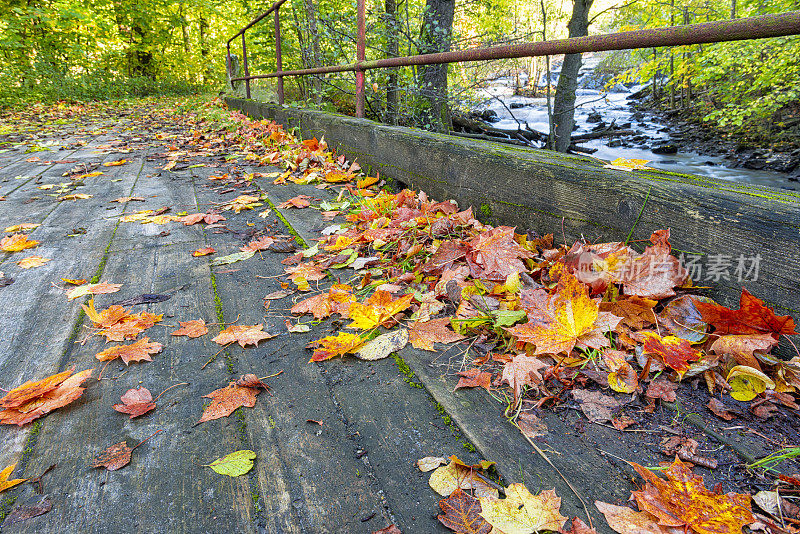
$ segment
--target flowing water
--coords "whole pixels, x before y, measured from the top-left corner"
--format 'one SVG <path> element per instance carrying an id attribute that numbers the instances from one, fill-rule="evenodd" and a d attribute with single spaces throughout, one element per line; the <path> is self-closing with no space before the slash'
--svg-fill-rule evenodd
<path id="1" fill-rule="evenodd" d="M 651 116 L 639 114 L 629 105 L 628 97 L 643 86 L 626 87 L 618 85 L 609 92 L 583 88 L 578 89 L 577 94 L 575 120 L 578 127 L 573 135 L 588 133 L 598 124 L 589 122 L 589 114 L 598 112 L 606 124 L 613 122 L 618 126 L 631 123 L 630 129 L 635 130 L 639 140 L 633 142 L 634 146 L 608 146 L 614 137 L 581 142 L 580 146 L 598 150 L 592 156 L 605 160 L 620 158 L 649 160 L 649 166 L 674 172 L 695 174 L 725 180 L 745 182 L 800 191 L 800 184 L 789 181 L 785 174 L 772 171 L 727 167 L 731 163 L 723 158 L 679 149 L 677 154 L 656 154 L 649 148 L 670 142 L 670 128 Z M 549 131 L 546 99 L 513 95 L 513 81 L 509 78 L 499 78 L 483 91 L 486 98 L 491 98 L 482 109 L 492 109 L 500 120 L 494 123 L 494 127 L 516 129 L 520 124 L 523 129 L 527 123 L 530 128 L 543 132 Z M 585 57 L 579 78 L 579 87 L 591 85 L 594 67 L 599 63 L 600 57 Z M 540 86 L 545 86 L 543 77 Z"/>

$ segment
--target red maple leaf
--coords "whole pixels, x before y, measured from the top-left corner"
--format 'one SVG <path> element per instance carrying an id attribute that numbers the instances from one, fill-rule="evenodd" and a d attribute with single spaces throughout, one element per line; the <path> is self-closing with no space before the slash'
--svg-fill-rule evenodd
<path id="1" fill-rule="evenodd" d="M 696 307 L 702 315 L 703 321 L 716 327 L 716 334 L 747 334 L 770 333 L 777 336 L 781 334 L 788 335 L 796 335 L 794 320 L 789 316 L 777 316 L 771 308 L 766 307 L 763 301 L 755 297 L 743 287 L 740 299 L 740 309 L 734 310 L 715 303 L 707 303 L 693 298 Z"/>

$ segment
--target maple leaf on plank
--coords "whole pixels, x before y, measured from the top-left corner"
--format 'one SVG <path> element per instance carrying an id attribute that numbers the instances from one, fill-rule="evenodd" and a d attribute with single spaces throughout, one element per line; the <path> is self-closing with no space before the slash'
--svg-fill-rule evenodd
<path id="1" fill-rule="evenodd" d="M 126 339 L 134 339 L 142 332 L 160 322 L 163 318 L 163 314 L 153 314 L 149 312 L 142 312 L 138 314 L 129 315 L 123 318 L 118 322 L 100 331 L 98 335 L 104 335 L 107 342 L 112 341 L 120 342 Z"/>
<path id="2" fill-rule="evenodd" d="M 26 234 L 17 233 L 10 236 L 3 237 L 0 241 L 0 250 L 8 252 L 16 252 L 35 247 L 39 245 L 39 242 L 34 240 L 29 240 Z"/>
<path id="3" fill-rule="evenodd" d="M 52 260 L 36 255 L 26 257 L 16 262 L 19 267 L 24 269 L 28 269 L 37 267 L 42 266 Z"/>
<path id="4" fill-rule="evenodd" d="M 216 253 L 216 251 L 213 247 L 209 246 L 210 247 L 201 248 L 196 250 L 192 252 L 192 256 L 197 257 L 205 256 L 208 255 Z"/>
<path id="5" fill-rule="evenodd" d="M 690 528 L 698 534 L 739 534 L 743 526 L 754 522 L 750 504 L 750 496 L 745 494 L 729 493 L 723 495 L 715 493 L 706 489 L 702 477 L 693 474 L 686 465 L 676 458 L 673 464 L 665 470 L 666 481 L 651 471 L 633 462 L 628 463 L 645 479 L 646 483 L 644 490 L 632 492 L 640 509 L 654 515 L 661 526 Z"/>
<path id="6" fill-rule="evenodd" d="M 0 413 L 0 424 L 15 424 L 22 426 L 56 409 L 67 405 L 82 396 L 85 389 L 79 386 L 91 376 L 93 370 L 89 369 L 72 375 L 72 370 L 57 374 L 37 382 L 28 382 L 12 390 L 0 400 L 0 408 L 4 408 Z"/>
<path id="7" fill-rule="evenodd" d="M 514 398 L 515 406 L 519 401 L 523 385 L 529 385 L 537 389 L 544 379 L 538 371 L 549 366 L 538 358 L 521 354 L 516 356 L 509 362 L 504 365 L 501 379 L 501 383 L 506 383 L 514 390 Z"/>
<path id="8" fill-rule="evenodd" d="M 698 361 L 702 355 L 701 351 L 692 347 L 690 342 L 674 336 L 670 336 L 662 337 L 655 333 L 649 332 L 645 332 L 646 340 L 643 346 L 643 354 L 654 355 L 659 356 L 664 364 L 668 367 L 675 370 L 682 376 L 689 368 L 689 361 Z"/>
<path id="9" fill-rule="evenodd" d="M 769 333 L 777 336 L 782 335 L 796 335 L 794 320 L 789 316 L 778 316 L 759 299 L 755 297 L 743 287 L 740 299 L 740 309 L 734 310 L 715 303 L 706 303 L 694 298 L 695 305 L 702 315 L 704 322 L 714 325 L 717 334 L 750 334 Z"/>
<path id="10" fill-rule="evenodd" d="M 156 405 L 153 401 L 152 396 L 149 390 L 142 387 L 134 389 L 129 389 L 126 393 L 122 395 L 120 399 L 123 403 L 112 405 L 113 409 L 119 412 L 129 414 L 129 419 L 135 418 L 155 409 Z"/>
<path id="11" fill-rule="evenodd" d="M 679 260 L 670 254 L 671 248 L 668 242 L 669 229 L 654 232 L 650 239 L 653 246 L 647 247 L 642 255 L 631 257 L 622 267 L 619 274 L 614 281 L 622 283 L 624 294 L 659 300 L 668 297 L 675 295 L 674 287 L 683 285 L 688 280 L 688 271 L 682 267 Z"/>
<path id="12" fill-rule="evenodd" d="M 447 498 L 439 501 L 439 505 L 443 513 L 436 518 L 446 527 L 458 533 L 465 534 L 490 534 L 493 527 L 480 516 L 481 508 L 479 500 L 466 493 L 459 488 Z"/>
<path id="13" fill-rule="evenodd" d="M 628 507 L 614 505 L 600 501 L 595 501 L 595 505 L 604 516 L 606 521 L 613 530 L 621 534 L 671 534 L 672 531 L 667 527 L 663 527 L 658 524 L 655 517 L 649 513 L 636 511 Z"/>
<path id="14" fill-rule="evenodd" d="M 316 281 L 324 279 L 326 275 L 321 270 L 321 269 L 312 262 L 305 262 L 294 266 L 286 267 L 285 271 L 289 276 L 290 280 L 301 288 L 304 282 L 307 287 L 309 281 Z"/>
<path id="15" fill-rule="evenodd" d="M 439 494 L 446 497 L 459 489 L 466 490 L 473 490 L 476 496 L 483 497 L 497 498 L 499 494 L 498 490 L 490 485 L 477 474 L 480 469 L 487 469 L 495 463 L 485 461 L 475 465 L 466 464 L 453 455 L 449 457 L 450 461 L 447 465 L 436 468 L 429 479 L 429 486 Z"/>
<path id="16" fill-rule="evenodd" d="M 364 345 L 365 340 L 357 335 L 345 332 L 341 332 L 334 336 L 329 336 L 309 343 L 309 347 L 319 347 L 316 348 L 310 361 L 322 361 L 330 359 L 336 356 L 353 353 L 359 349 Z"/>
<path id="17" fill-rule="evenodd" d="M 227 220 L 224 216 L 214 212 L 210 212 L 206 213 L 200 213 L 190 214 L 177 219 L 185 225 L 193 225 L 204 221 L 207 224 L 212 224 L 217 222 Z"/>
<path id="18" fill-rule="evenodd" d="M 99 294 L 109 294 L 117 292 L 122 286 L 122 284 L 102 283 L 80 285 L 67 291 L 67 296 L 70 301 L 90 294 L 92 295 Z"/>
<path id="19" fill-rule="evenodd" d="M 275 337 L 274 335 L 263 331 L 263 324 L 255 325 L 232 325 L 223 330 L 215 337 L 211 340 L 218 344 L 225 345 L 236 342 L 243 348 L 249 345 L 256 345 L 261 341 Z"/>
<path id="20" fill-rule="evenodd" d="M 130 345 L 124 345 L 114 346 L 104 350 L 96 354 L 96 358 L 101 361 L 111 361 L 120 357 L 127 366 L 131 361 L 137 362 L 142 361 L 152 361 L 151 355 L 159 353 L 163 348 L 162 344 L 155 342 L 150 342 L 148 336 Z"/>
<path id="21" fill-rule="evenodd" d="M 415 348 L 431 351 L 435 352 L 434 346 L 434 342 L 445 343 L 450 343 L 464 339 L 464 336 L 449 329 L 451 320 L 448 316 L 443 318 L 433 319 L 426 322 L 417 321 L 409 328 L 410 341 Z"/>
<path id="22" fill-rule="evenodd" d="M 478 387 L 481 387 L 490 392 L 492 373 L 482 371 L 477 368 L 473 368 L 457 373 L 460 377 L 459 381 L 454 389 Z"/>
<path id="23" fill-rule="evenodd" d="M 355 302 L 356 298 L 352 293 L 352 289 L 349 285 L 341 284 L 334 284 L 327 293 L 322 293 L 303 300 L 294 305 L 291 309 L 291 313 L 302 315 L 310 312 L 317 319 L 325 318 L 334 313 L 347 317 L 351 303 Z"/>
<path id="24" fill-rule="evenodd" d="M 9 480 L 11 473 L 15 470 L 17 463 L 8 466 L 1 471 L 0 472 L 0 492 L 2 492 L 28 480 L 29 479 L 13 479 Z"/>
<path id="25" fill-rule="evenodd" d="M 659 302 L 651 299 L 646 299 L 632 295 L 632 297 L 624 298 L 611 302 L 601 302 L 599 309 L 613 314 L 622 318 L 622 322 L 632 328 L 639 330 L 649 325 L 654 323 L 654 314 L 653 309 Z"/>
<path id="26" fill-rule="evenodd" d="M 603 334 L 616 328 L 621 319 L 607 312 L 600 312 L 598 304 L 588 296 L 588 288 L 569 272 L 564 272 L 560 278 L 554 294 L 549 294 L 543 290 L 533 290 L 523 304 L 528 316 L 528 323 L 505 329 L 518 340 L 536 345 L 534 354 L 549 354 L 570 353 L 576 345 L 582 348 L 589 347 L 599 349 L 611 345 Z"/>
<path id="27" fill-rule="evenodd" d="M 190 338 L 196 338 L 204 335 L 208 333 L 208 329 L 204 320 L 199 318 L 199 320 L 179 321 L 180 328 L 170 333 L 174 336 L 186 336 Z"/>
<path id="28" fill-rule="evenodd" d="M 431 256 L 427 263 L 420 269 L 424 272 L 436 272 L 447 268 L 459 259 L 465 258 L 470 249 L 468 245 L 461 241 L 443 241 L 435 252 Z"/>
<path id="29" fill-rule="evenodd" d="M 597 244 L 587 244 L 577 241 L 565 255 L 564 261 L 569 271 L 575 275 L 578 280 L 589 286 L 592 294 L 603 294 L 608 287 L 619 275 L 622 269 L 632 256 L 637 253 L 621 242 L 617 242 Z"/>
<path id="30" fill-rule="evenodd" d="M 504 281 L 508 275 L 519 272 L 527 272 L 525 265 L 521 260 L 534 257 L 532 253 L 524 249 L 514 240 L 515 228 L 504 226 L 500 226 L 480 234 L 466 242 L 471 248 L 466 258 L 474 277 Z"/>
<path id="31" fill-rule="evenodd" d="M 311 197 L 306 195 L 299 195 L 277 205 L 277 207 L 282 209 L 293 208 L 305 208 L 310 206 L 310 201 Z"/>
<path id="32" fill-rule="evenodd" d="M 240 385 L 233 381 L 228 386 L 216 390 L 202 397 L 212 399 L 211 403 L 204 411 L 198 423 L 229 416 L 233 411 L 242 406 L 251 408 L 255 406 L 257 395 L 261 392 L 261 387 L 251 387 L 248 385 Z"/>
<path id="33" fill-rule="evenodd" d="M 362 303 L 354 302 L 350 305 L 348 316 L 354 321 L 348 326 L 351 328 L 358 328 L 364 330 L 372 329 L 389 322 L 397 314 L 403 311 L 409 307 L 414 297 L 413 293 L 402 296 L 397 299 L 393 299 L 392 294 L 386 291 L 380 290 L 376 290 L 367 300 Z"/>
<path id="34" fill-rule="evenodd" d="M 250 251 L 255 251 L 268 250 L 275 242 L 274 238 L 266 236 L 263 236 L 258 239 L 250 242 L 245 246 L 239 249 L 245 252 Z"/>
<path id="35" fill-rule="evenodd" d="M 545 490 L 535 496 L 531 494 L 523 484 L 511 484 L 505 490 L 506 498 L 501 500 L 484 497 L 479 498 L 482 510 L 480 515 L 495 528 L 506 534 L 531 534 L 542 530 L 559 531 L 568 519 L 559 513 L 561 498 L 557 496 L 554 490 Z"/>

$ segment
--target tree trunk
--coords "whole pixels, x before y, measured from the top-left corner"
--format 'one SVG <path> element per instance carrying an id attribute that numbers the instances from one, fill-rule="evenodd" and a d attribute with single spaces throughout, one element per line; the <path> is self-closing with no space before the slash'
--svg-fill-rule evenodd
<path id="1" fill-rule="evenodd" d="M 436 131 L 447 131 L 450 127 L 450 116 L 447 101 L 447 80 L 448 64 L 420 66 L 418 72 L 418 83 L 420 91 L 425 101 L 422 116 L 423 122 Z M 426 0 L 426 5 L 423 22 L 420 34 L 420 54 L 426 54 L 450 51 L 452 25 L 454 16 L 455 0 Z"/>
<path id="2" fill-rule="evenodd" d="M 208 27 L 208 22 L 202 13 L 199 18 L 200 51 L 204 66 L 203 69 L 203 83 L 208 84 L 212 76 L 211 67 L 210 68 L 209 50 L 207 37 Z"/>
<path id="3" fill-rule="evenodd" d="M 312 0 L 304 0 L 304 4 L 308 26 L 310 55 L 312 67 L 317 67 L 321 66 L 321 56 L 319 34 L 317 27 L 317 9 Z M 322 100 L 321 81 L 318 75 L 310 76 L 311 84 L 310 90 L 315 103 L 319 104 Z"/>
<path id="4" fill-rule="evenodd" d="M 397 24 L 397 4 L 396 0 L 385 0 L 386 28 L 386 37 L 387 53 L 388 57 L 397 57 L 399 54 L 399 38 Z M 386 92 L 386 110 L 384 122 L 395 125 L 397 124 L 398 97 L 398 89 L 397 85 L 398 77 L 396 68 L 388 69 L 388 76 Z"/>
<path id="5" fill-rule="evenodd" d="M 559 77 L 554 102 L 554 113 L 555 149 L 560 152 L 565 152 L 569 149 L 571 134 L 574 124 L 574 115 L 578 73 L 582 63 L 581 54 L 566 54 Z M 587 36 L 589 23 L 588 16 L 593 0 L 573 0 L 573 12 L 568 26 L 569 32 L 569 37 Z"/>

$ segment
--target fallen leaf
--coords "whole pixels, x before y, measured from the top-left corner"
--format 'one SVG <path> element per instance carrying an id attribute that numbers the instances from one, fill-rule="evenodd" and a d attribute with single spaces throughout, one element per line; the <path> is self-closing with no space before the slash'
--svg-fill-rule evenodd
<path id="1" fill-rule="evenodd" d="M 428 472 L 448 463 L 448 459 L 444 457 L 425 457 L 417 460 L 417 466 L 421 472 Z"/>
<path id="2" fill-rule="evenodd" d="M 464 339 L 464 336 L 447 328 L 452 320 L 448 317 L 437 319 L 432 319 L 426 322 L 417 321 L 409 328 L 410 343 L 416 348 L 435 352 L 434 346 L 434 342 L 443 343 L 450 343 Z"/>
<path id="3" fill-rule="evenodd" d="M 305 195 L 299 195 L 279 204 L 275 207 L 282 209 L 295 208 L 305 208 L 311 205 L 310 204 L 309 200 L 312 197 Z"/>
<path id="4" fill-rule="evenodd" d="M 646 512 L 639 512 L 627 507 L 614 505 L 595 500 L 595 505 L 598 509 L 604 515 L 607 522 L 612 529 L 621 534 L 671 534 L 668 529 L 659 525 L 654 516 Z"/>
<path id="5" fill-rule="evenodd" d="M 655 333 L 646 333 L 647 337 L 643 346 L 643 354 L 658 356 L 666 366 L 677 371 L 681 377 L 689 368 L 688 362 L 699 360 L 702 354 L 699 349 L 694 349 L 689 341 L 673 336 L 662 337 Z"/>
<path id="6" fill-rule="evenodd" d="M 676 394 L 677 384 L 662 378 L 653 380 L 648 387 L 645 393 L 646 397 L 653 399 L 661 399 L 667 402 L 675 402 L 677 396 Z"/>
<path id="7" fill-rule="evenodd" d="M 440 495 L 447 497 L 458 489 L 467 490 L 474 490 L 476 496 L 487 496 L 496 499 L 499 495 L 498 490 L 488 484 L 476 474 L 480 466 L 469 466 L 460 461 L 455 456 L 451 456 L 449 464 L 436 468 L 433 472 L 429 480 L 430 487 Z"/>
<path id="8" fill-rule="evenodd" d="M 34 240 L 29 240 L 27 234 L 18 234 L 4 237 L 0 242 L 0 250 L 7 252 L 16 252 L 35 247 L 40 243 Z"/>
<path id="9" fill-rule="evenodd" d="M 538 371 L 549 366 L 538 358 L 522 354 L 516 356 L 504 366 L 501 379 L 501 383 L 506 383 L 514 390 L 514 402 L 516 406 L 520 399 L 523 386 L 530 386 L 537 389 L 544 379 Z"/>
<path id="10" fill-rule="evenodd" d="M 129 447 L 125 441 L 123 441 L 108 448 L 98 455 L 92 463 L 92 467 L 98 468 L 103 467 L 110 471 L 114 471 L 119 469 L 130 463 L 133 449 Z"/>
<path id="11" fill-rule="evenodd" d="M 725 406 L 720 400 L 715 398 L 711 398 L 708 403 L 707 406 L 709 410 L 719 417 L 727 421 L 731 420 L 735 417 L 732 413 L 727 410 Z"/>
<path id="12" fill-rule="evenodd" d="M 374 531 L 372 534 L 402 534 L 401 530 L 395 525 L 393 524 L 389 525 L 389 526 L 379 530 Z"/>
<path id="13" fill-rule="evenodd" d="M 107 162 L 106 162 L 102 164 L 104 167 L 108 167 L 119 166 L 124 164 L 128 162 L 128 160 L 123 159 L 115 161 Z"/>
<path id="14" fill-rule="evenodd" d="M 726 380 L 732 389 L 730 393 L 731 397 L 737 400 L 745 402 L 753 399 L 760 394 L 765 392 L 767 388 L 771 389 L 775 389 L 775 382 L 762 372 L 757 369 L 748 366 L 738 365 L 732 368 L 729 372 Z"/>
<path id="15" fill-rule="evenodd" d="M 266 300 L 276 300 L 284 298 L 293 294 L 293 291 L 283 290 L 278 290 L 273 292 L 266 295 L 263 299 Z M 297 313 L 293 311 L 292 313 Z"/>
<path id="16" fill-rule="evenodd" d="M 572 392 L 573 398 L 579 403 L 581 410 L 591 422 L 605 423 L 612 421 L 614 412 L 621 406 L 620 402 L 612 397 L 603 394 L 599 391 L 592 391 L 580 389 L 574 389 Z"/>
<path id="17" fill-rule="evenodd" d="M 731 354 L 735 356 L 744 357 L 747 361 L 754 362 L 756 361 L 752 351 L 756 350 L 768 352 L 779 343 L 769 332 L 763 334 L 731 335 L 723 335 L 716 339 L 711 345 L 709 350 L 718 354 Z"/>
<path id="18" fill-rule="evenodd" d="M 250 258 L 254 256 L 255 251 L 247 251 L 243 252 L 240 252 L 216 258 L 210 261 L 210 265 L 215 266 L 231 264 L 236 262 L 245 260 Z"/>
<path id="19" fill-rule="evenodd" d="M 561 532 L 565 534 L 597 534 L 597 531 L 587 525 L 578 517 L 574 517 L 572 521 L 570 530 L 566 531 L 562 529 Z"/>
<path id="20" fill-rule="evenodd" d="M 467 261 L 475 276 L 488 279 L 498 279 L 504 281 L 511 274 L 521 272 L 528 272 L 522 260 L 534 257 L 531 253 L 523 248 L 514 240 L 515 228 L 504 226 L 500 226 L 491 230 L 482 232 L 467 242 L 470 248 L 466 256 Z"/>
<path id="21" fill-rule="evenodd" d="M 355 354 L 357 358 L 370 361 L 382 359 L 387 357 L 391 354 L 405 347 L 408 342 L 409 334 L 407 329 L 400 329 L 379 336 L 371 340 L 362 346 Z"/>
<path id="22" fill-rule="evenodd" d="M 245 474 L 253 468 L 254 464 L 253 460 L 256 458 L 256 453 L 250 450 L 239 450 L 216 460 L 209 464 L 203 465 L 210 468 L 219 474 L 226 475 L 232 477 L 237 477 Z"/>
<path id="23" fill-rule="evenodd" d="M 20 232 L 34 229 L 40 226 L 40 224 L 34 223 L 22 223 L 6 227 L 3 232 Z"/>
<path id="24" fill-rule="evenodd" d="M 211 403 L 204 411 L 198 423 L 202 423 L 207 421 L 229 416 L 233 411 L 242 406 L 251 408 L 255 406 L 256 401 L 256 397 L 262 390 L 258 387 L 253 387 L 240 385 L 233 381 L 228 386 L 216 390 L 202 397 L 212 399 Z"/>
<path id="25" fill-rule="evenodd" d="M 17 463 L 5 467 L 0 473 L 0 492 L 4 491 L 8 489 L 26 481 L 28 479 L 13 479 L 9 480 L 9 477 L 16 467 Z"/>
<path id="26" fill-rule="evenodd" d="M 125 203 L 133 201 L 139 201 L 144 202 L 146 199 L 142 197 L 137 197 L 127 196 L 125 197 L 120 197 L 112 200 L 109 202 Z"/>
<path id="27" fill-rule="evenodd" d="M 554 490 L 545 490 L 536 496 L 532 495 L 523 484 L 511 484 L 505 489 L 506 499 L 494 499 L 480 496 L 480 503 L 482 510 L 480 515 L 495 528 L 506 534 L 530 534 L 542 530 L 559 531 L 568 519 L 559 513 L 561 498 L 557 496 Z"/>
<path id="28" fill-rule="evenodd" d="M 712 492 L 705 488 L 702 477 L 694 475 L 686 465 L 676 458 L 673 464 L 663 472 L 667 480 L 661 478 L 651 471 L 633 462 L 628 463 L 645 479 L 646 483 L 644 490 L 632 492 L 640 509 L 656 516 L 661 526 L 688 527 L 698 534 L 739 534 L 743 526 L 750 524 L 754 521 L 750 506 L 750 495 L 729 493 L 723 495 Z"/>
<path id="29" fill-rule="evenodd" d="M 93 195 L 90 195 L 82 193 L 75 194 L 70 194 L 62 196 L 57 198 L 58 201 L 62 201 L 71 200 L 75 201 L 79 199 L 85 199 L 92 198 Z"/>
<path id="30" fill-rule="evenodd" d="M 216 253 L 216 251 L 213 247 L 209 246 L 210 247 L 201 248 L 196 250 L 192 252 L 192 256 L 197 257 L 208 255 Z"/>
<path id="31" fill-rule="evenodd" d="M 626 158 L 617 158 L 604 165 L 605 168 L 627 171 L 638 170 L 654 170 L 646 166 L 649 160 Z"/>
<path id="32" fill-rule="evenodd" d="M 243 348 L 249 345 L 256 345 L 261 341 L 275 337 L 274 335 L 263 331 L 263 324 L 255 325 L 232 325 L 223 330 L 215 337 L 211 340 L 221 345 L 226 345 L 230 343 L 236 342 Z"/>
<path id="33" fill-rule="evenodd" d="M 110 361 L 120 357 L 127 366 L 132 361 L 136 362 L 143 361 L 152 361 L 151 355 L 159 353 L 163 348 L 162 344 L 155 342 L 149 342 L 149 337 L 144 338 L 131 344 L 114 346 L 104 350 L 96 354 L 96 358 L 101 361 Z"/>
<path id="34" fill-rule="evenodd" d="M 492 530 L 492 526 L 480 515 L 481 507 L 479 500 L 466 493 L 458 487 L 448 498 L 439 500 L 439 505 L 443 513 L 438 515 L 438 520 L 446 527 L 460 534 L 489 534 Z"/>
<path id="35" fill-rule="evenodd" d="M 129 414 L 129 419 L 135 418 L 155 409 L 156 405 L 152 400 L 152 396 L 149 390 L 142 387 L 135 389 L 130 389 L 124 394 L 121 397 L 122 404 L 113 404 L 113 409 L 119 412 Z"/>
<path id="36" fill-rule="evenodd" d="M 393 299 L 392 294 L 381 290 L 376 290 L 367 300 L 362 303 L 355 302 L 350 305 L 349 312 L 349 318 L 354 320 L 348 327 L 369 330 L 388 323 L 397 314 L 403 311 L 409 307 L 414 297 L 413 293 L 402 296 L 397 299 Z"/>
<path id="37" fill-rule="evenodd" d="M 765 306 L 764 302 L 750 294 L 747 290 L 743 288 L 740 299 L 740 309 L 734 310 L 715 303 L 707 303 L 695 299 L 695 305 L 702 315 L 704 321 L 715 326 L 717 334 L 754 334 L 765 333 L 791 335 L 796 334 L 794 320 L 789 316 L 777 316 L 772 309 Z"/>
<path id="38" fill-rule="evenodd" d="M 258 239 L 250 242 L 244 247 L 240 247 L 242 251 L 257 251 L 266 250 L 270 248 L 276 241 L 272 238 L 267 236 L 263 236 Z"/>
<path id="39" fill-rule="evenodd" d="M 52 502 L 49 496 L 41 495 L 33 498 L 18 506 L 8 514 L 0 527 L 7 527 L 19 522 L 27 520 L 44 514 L 48 512 L 52 509 Z"/>
<path id="40" fill-rule="evenodd" d="M 92 375 L 93 370 L 89 369 L 75 374 L 70 370 L 57 374 L 36 382 L 29 381 L 9 391 L 0 401 L 0 424 L 15 424 L 22 426 L 56 409 L 67 405 L 81 397 L 85 389 L 79 386 Z"/>
<path id="41" fill-rule="evenodd" d="M 33 268 L 41 266 L 52 260 L 36 255 L 32 256 L 26 257 L 16 262 L 17 265 L 22 268 L 25 269 Z"/>
<path id="42" fill-rule="evenodd" d="M 192 320 L 183 322 L 179 321 L 181 328 L 172 332 L 171 335 L 176 336 L 187 336 L 190 338 L 196 338 L 204 335 L 209 332 L 205 322 L 202 318 L 198 320 Z"/>
<path id="43" fill-rule="evenodd" d="M 79 286 L 87 283 L 87 280 L 83 279 L 70 279 L 62 278 L 61 280 L 70 285 L 72 285 Z"/>
<path id="44" fill-rule="evenodd" d="M 122 286 L 122 284 L 100 283 L 94 284 L 84 284 L 67 291 L 67 296 L 70 301 L 90 294 L 92 295 L 99 294 L 108 294 L 117 292 Z"/>
<path id="45" fill-rule="evenodd" d="M 709 297 L 683 295 L 671 300 L 658 315 L 658 320 L 662 328 L 668 333 L 692 343 L 699 343 L 705 341 L 710 326 L 703 321 L 701 313 L 695 305 L 695 301 L 714 303 Z"/>
<path id="46" fill-rule="evenodd" d="M 477 368 L 474 368 L 463 371 L 457 373 L 460 377 L 459 381 L 455 387 L 455 389 L 466 388 L 481 387 L 490 392 L 492 373 L 482 371 Z"/>
<path id="47" fill-rule="evenodd" d="M 308 345 L 318 347 L 314 352 L 310 361 L 322 361 L 330 359 L 337 356 L 355 352 L 365 343 L 364 339 L 357 335 L 345 332 L 341 332 L 334 336 L 329 336 L 312 342 Z"/>

